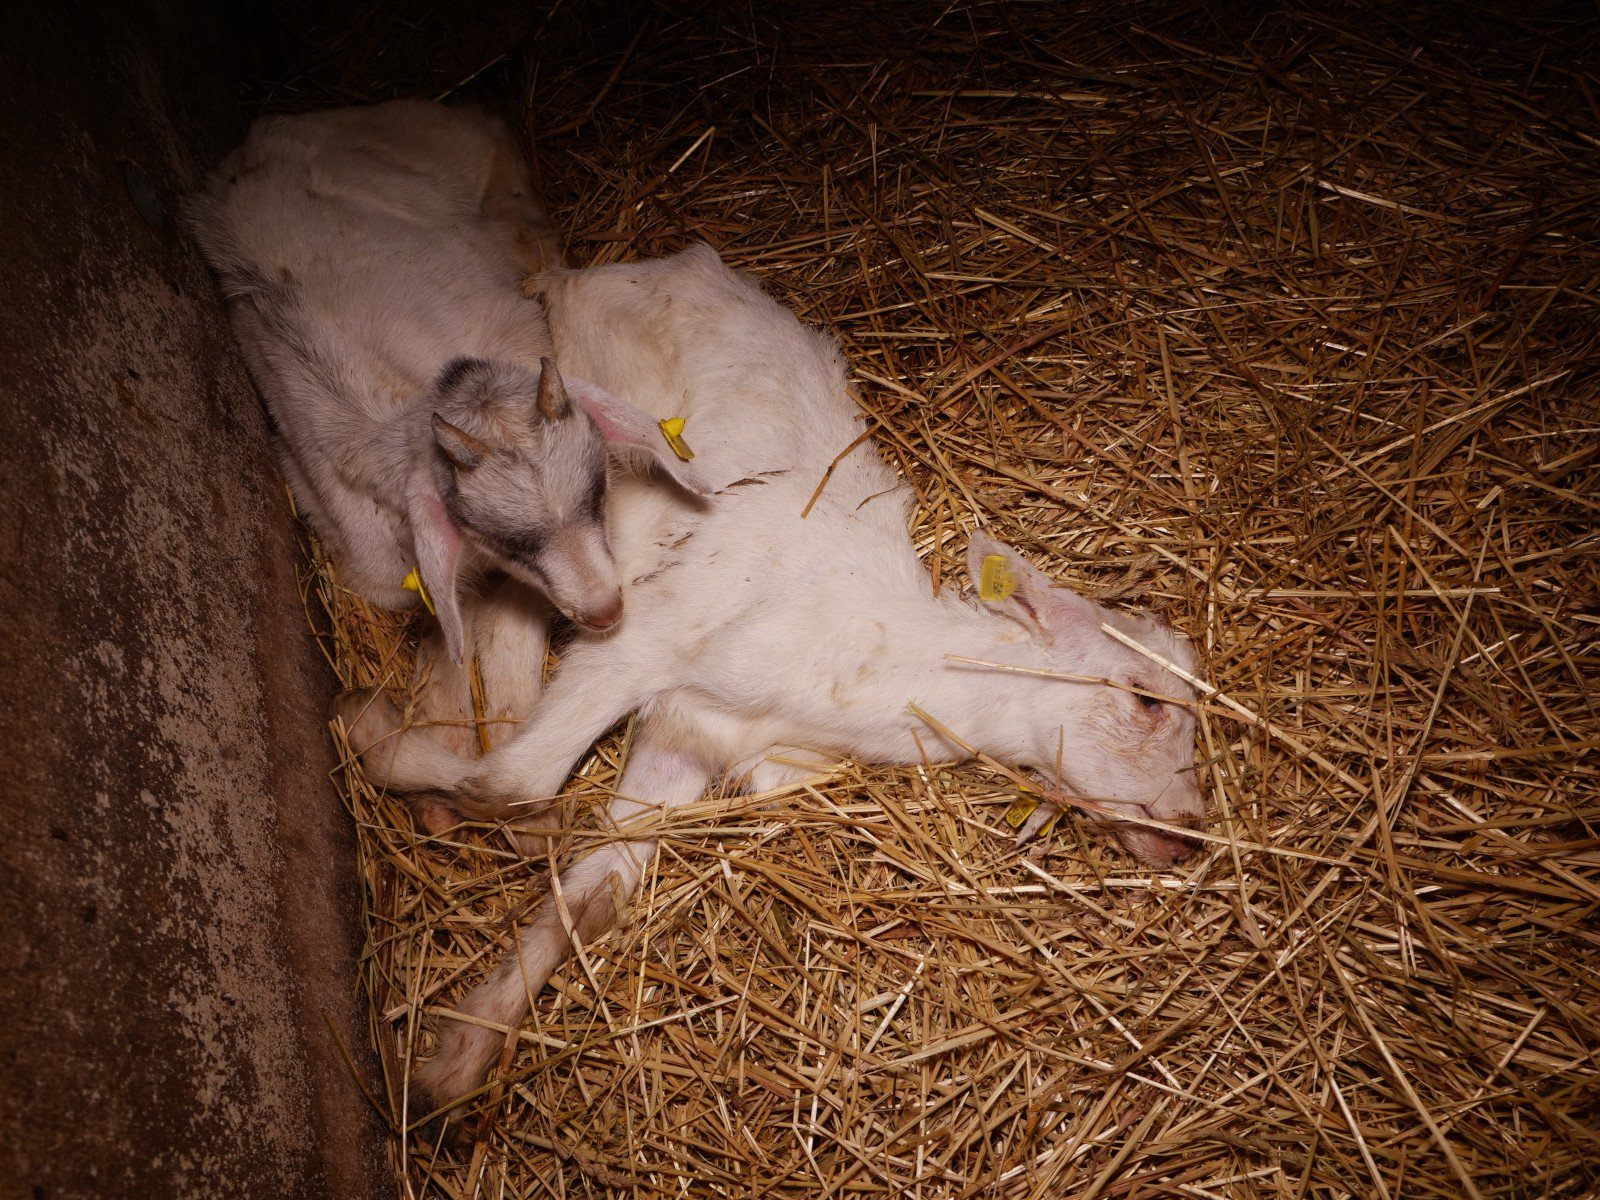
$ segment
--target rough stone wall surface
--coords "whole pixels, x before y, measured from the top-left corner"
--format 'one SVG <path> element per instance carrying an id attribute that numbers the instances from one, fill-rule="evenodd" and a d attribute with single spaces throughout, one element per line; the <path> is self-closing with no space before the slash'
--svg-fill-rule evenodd
<path id="1" fill-rule="evenodd" d="M 333 764 L 323 731 L 332 684 L 299 606 L 293 532 L 259 404 L 245 378 L 202 263 L 179 229 L 175 203 L 244 131 L 236 84 L 251 49 L 251 7 L 161 0 L 139 5 L 10 6 L 0 21 L 0 127 L 7 160 L 0 196 L 0 515 L 4 772 L 0 772 L 0 914 L 5 930 L 0 978 L 0 1198 L 377 1196 L 383 1189 L 379 1125 L 345 1065 L 330 1028 L 362 1062 L 366 1037 L 353 988 L 358 921 L 350 829 L 326 777 Z"/>

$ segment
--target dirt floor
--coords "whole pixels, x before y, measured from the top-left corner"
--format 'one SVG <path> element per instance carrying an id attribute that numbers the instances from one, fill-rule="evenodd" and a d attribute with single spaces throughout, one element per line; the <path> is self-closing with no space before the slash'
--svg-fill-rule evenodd
<path id="1" fill-rule="evenodd" d="M 1600 84 L 1593 10 L 1547 6 L 1207 6 L 905 3 L 869 5 L 633 6 L 586 24 L 567 8 L 430 42 L 425 22 L 352 36 L 264 100 L 294 107 L 422 90 L 493 100 L 521 121 L 575 265 L 653 255 L 703 238 L 844 344 L 883 451 L 918 492 L 914 531 L 941 586 L 962 586 L 965 532 L 979 525 L 1021 546 L 1066 585 L 1164 611 L 1199 640 L 1214 695 L 1201 726 L 1201 762 L 1218 840 L 1183 869 L 1153 878 L 1087 822 L 1071 819 L 1021 853 L 1000 818 L 1014 796 L 1005 778 L 978 768 L 848 769 L 812 787 L 687 811 L 630 923 L 557 978 L 463 1146 L 398 1132 L 392 1145 L 405 1196 L 1573 1197 L 1600 1189 L 1600 1011 L 1593 915 L 1600 904 L 1597 489 L 1600 454 Z M 546 883 L 493 833 L 433 842 L 351 771 L 345 780 L 360 826 L 370 932 L 364 977 L 397 1130 L 404 1126 L 407 1064 L 431 1049 L 431 1012 L 469 986 Z M 410 632 L 320 582 L 344 682 L 392 679 Z M 626 736 L 601 746 L 570 791 L 576 825 L 615 779 Z"/>

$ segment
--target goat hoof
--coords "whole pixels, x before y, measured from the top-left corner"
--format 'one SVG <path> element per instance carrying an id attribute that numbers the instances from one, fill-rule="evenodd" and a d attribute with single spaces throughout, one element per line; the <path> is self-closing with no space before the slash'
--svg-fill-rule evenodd
<path id="1" fill-rule="evenodd" d="M 525 824 L 517 823 L 507 827 L 506 831 L 518 851 L 523 857 L 531 859 L 545 859 L 549 857 L 559 830 L 551 826 L 532 822 Z"/>
<path id="2" fill-rule="evenodd" d="M 423 797 L 414 802 L 414 812 L 417 822 L 426 834 L 432 837 L 440 837 L 459 827 L 463 822 L 462 817 L 443 800 L 433 797 Z"/>
<path id="3" fill-rule="evenodd" d="M 459 1064 L 434 1059 L 412 1070 L 410 1100 L 413 1111 L 432 1114 L 419 1130 L 429 1130 L 447 1145 L 460 1138 L 466 1122 L 462 1119 L 469 1111 L 468 1105 L 461 1100 L 483 1081 L 475 1075 L 464 1075 Z"/>
<path id="4" fill-rule="evenodd" d="M 461 1150 L 467 1140 L 465 1133 L 465 1123 L 457 1118 L 461 1115 L 459 1110 L 451 1109 L 436 1112 L 410 1132 L 417 1148 L 429 1151 L 449 1149 Z M 414 1094 L 412 1098 L 412 1108 L 427 1111 L 433 1111 L 432 1098 L 425 1094 L 419 1096 Z"/>

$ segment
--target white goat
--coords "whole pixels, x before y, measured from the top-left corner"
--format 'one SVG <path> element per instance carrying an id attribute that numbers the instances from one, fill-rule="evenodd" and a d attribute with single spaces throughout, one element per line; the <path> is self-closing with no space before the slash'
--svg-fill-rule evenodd
<path id="1" fill-rule="evenodd" d="M 705 474 L 724 489 L 716 505 L 702 510 L 664 491 L 625 484 L 612 497 L 610 529 L 629 592 L 630 621 L 611 639 L 580 637 L 515 741 L 474 764 L 393 733 L 397 716 L 381 702 L 351 705 L 352 737 L 374 782 L 470 795 L 478 812 L 524 813 L 553 797 L 594 739 L 631 711 L 639 714 L 629 758 L 608 818 L 624 836 L 574 861 L 560 876 L 566 918 L 548 901 L 521 934 L 518 952 L 464 999 L 462 1013 L 512 1026 L 571 947 L 565 921 L 581 942 L 612 926 L 618 898 L 632 895 L 657 843 L 629 819 L 692 801 L 720 776 L 760 790 L 817 772 L 800 761 L 918 762 L 926 752 L 956 760 L 967 755 L 907 710 L 913 702 L 979 751 L 1035 770 L 1051 785 L 1125 813 L 1194 825 L 1204 813 L 1193 772 L 1193 691 L 1181 678 L 1101 631 L 1108 624 L 1188 672 L 1195 660 L 1187 641 L 1153 618 L 1111 612 L 1060 588 L 1006 546 L 975 535 L 968 546 L 971 569 L 998 555 L 1015 589 L 991 604 L 934 589 L 908 535 L 906 490 L 865 442 L 838 461 L 807 515 L 807 503 L 837 454 L 858 442 L 864 429 L 837 348 L 701 246 L 666 260 L 554 274 L 545 281 L 546 301 L 562 358 L 618 392 L 682 417 Z M 421 1068 L 417 1081 L 437 1100 L 452 1101 L 471 1091 L 503 1039 L 493 1029 L 446 1019 L 435 1058 Z M 1181 838 L 1119 823 L 1123 842 L 1148 863 L 1168 865 L 1186 853 Z M 1106 679 L 1136 691 L 954 662 L 950 654 L 1033 670 Z"/>
<path id="2" fill-rule="evenodd" d="M 259 121 L 189 208 L 194 233 L 220 280 L 246 360 L 275 422 L 280 461 L 301 510 L 332 554 L 340 581 L 386 608 L 411 608 L 420 598 L 406 583 L 415 569 L 437 614 L 447 654 L 423 654 L 453 677 L 442 716 L 466 708 L 463 665 L 470 640 L 483 654 L 491 712 L 504 713 L 537 687 L 546 631 L 540 592 L 586 629 L 604 630 L 621 619 L 622 593 L 604 530 L 607 448 L 658 465 L 691 491 L 708 491 L 698 475 L 669 452 L 650 417 L 587 381 L 559 377 L 541 307 L 520 294 L 524 273 L 559 265 L 559 247 L 508 129 L 483 113 L 412 100 Z M 481 607 L 475 638 L 460 596 L 484 571 L 508 576 Z"/>

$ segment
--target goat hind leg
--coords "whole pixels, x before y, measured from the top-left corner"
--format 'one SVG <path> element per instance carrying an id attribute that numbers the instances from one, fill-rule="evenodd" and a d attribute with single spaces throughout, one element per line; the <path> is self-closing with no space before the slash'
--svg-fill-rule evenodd
<path id="1" fill-rule="evenodd" d="M 336 706 L 347 730 L 350 747 L 361 760 L 366 779 L 375 786 L 404 794 L 436 792 L 452 793 L 474 766 L 473 760 L 460 757 L 435 740 L 410 730 L 402 713 L 388 699 L 381 687 L 346 691 Z"/>
<path id="2" fill-rule="evenodd" d="M 617 906 L 631 900 L 656 849 L 656 840 L 610 842 L 584 855 L 558 875 L 559 894 L 548 897 L 519 936 L 516 949 L 459 1006 L 460 1013 L 509 1028 L 518 1025 L 529 1011 L 531 1000 L 573 950 L 573 943 L 587 944 L 614 926 L 622 915 Z M 713 774 L 700 759 L 651 743 L 636 746 L 607 816 L 625 832 L 625 823 L 640 815 L 688 804 L 702 794 Z M 499 1030 L 446 1018 L 440 1029 L 436 1056 L 416 1071 L 413 1081 L 433 1100 L 444 1105 L 474 1090 L 504 1043 Z"/>

